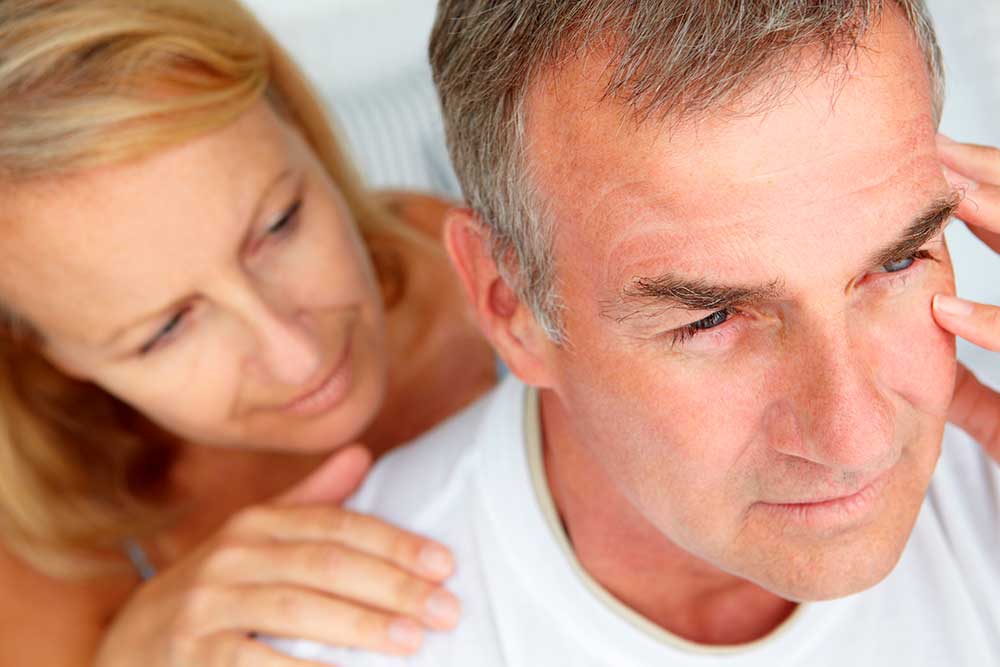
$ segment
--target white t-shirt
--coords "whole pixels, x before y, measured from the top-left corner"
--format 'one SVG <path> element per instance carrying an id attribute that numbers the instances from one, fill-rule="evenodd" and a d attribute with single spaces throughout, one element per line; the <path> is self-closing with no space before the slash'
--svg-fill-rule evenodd
<path id="1" fill-rule="evenodd" d="M 912 535 L 897 567 L 885 580 L 867 591 L 836 601 L 804 604 L 772 634 L 752 644 L 722 648 L 693 644 L 652 625 L 609 595 L 581 569 L 556 522 L 540 465 L 537 404 L 532 390 L 510 377 L 489 396 L 409 446 L 394 452 L 380 463 L 350 505 L 444 542 L 454 550 L 459 568 L 449 587 L 463 600 L 463 622 L 454 633 L 430 635 L 419 655 L 404 658 L 328 648 L 304 641 L 281 641 L 275 645 L 299 657 L 352 667 L 406 665 L 433 667 L 591 667 L 602 666 L 737 667 L 894 665 L 948 667 L 1000 665 L 1000 470 L 967 435 L 948 426 L 939 464 Z"/>

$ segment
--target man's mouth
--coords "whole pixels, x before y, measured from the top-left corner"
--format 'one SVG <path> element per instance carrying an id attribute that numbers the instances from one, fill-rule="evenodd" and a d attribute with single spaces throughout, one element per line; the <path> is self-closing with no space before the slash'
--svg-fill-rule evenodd
<path id="1" fill-rule="evenodd" d="M 818 496 L 812 499 L 789 502 L 759 502 L 758 505 L 769 514 L 786 522 L 817 528 L 832 528 L 862 520 L 872 513 L 882 496 L 894 469 L 890 468 L 868 481 L 858 488 L 842 494 Z"/>

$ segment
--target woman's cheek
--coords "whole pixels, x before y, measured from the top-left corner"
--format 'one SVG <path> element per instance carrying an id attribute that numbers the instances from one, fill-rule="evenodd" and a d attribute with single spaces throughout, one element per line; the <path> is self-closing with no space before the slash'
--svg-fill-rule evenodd
<path id="1" fill-rule="evenodd" d="M 177 349 L 165 349 L 158 351 L 156 357 L 143 360 L 104 374 L 96 380 L 99 385 L 161 427 L 187 440 L 213 443 L 228 438 L 225 428 L 238 401 L 239 389 L 239 360 L 232 347 L 214 346 L 208 351 L 201 349 L 195 336 L 201 333 L 191 330 L 190 334 L 193 345 L 177 345 Z"/>

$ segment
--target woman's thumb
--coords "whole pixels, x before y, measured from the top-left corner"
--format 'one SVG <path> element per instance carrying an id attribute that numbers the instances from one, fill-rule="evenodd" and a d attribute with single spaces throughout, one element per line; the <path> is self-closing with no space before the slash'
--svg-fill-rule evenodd
<path id="1" fill-rule="evenodd" d="M 333 504 L 341 503 L 354 493 L 361 484 L 371 466 L 372 458 L 368 449 L 361 445 L 356 444 L 340 448 L 316 469 L 293 487 L 279 496 L 276 501 L 280 505 Z"/>

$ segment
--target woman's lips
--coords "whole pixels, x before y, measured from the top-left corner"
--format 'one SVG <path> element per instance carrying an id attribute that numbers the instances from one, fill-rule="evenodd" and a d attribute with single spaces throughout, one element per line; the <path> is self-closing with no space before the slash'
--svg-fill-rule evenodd
<path id="1" fill-rule="evenodd" d="M 310 417 L 327 412 L 341 402 L 346 396 L 350 388 L 352 379 L 351 346 L 349 340 L 339 361 L 318 387 L 314 388 L 283 406 L 282 410 L 292 415 L 300 417 Z"/>

